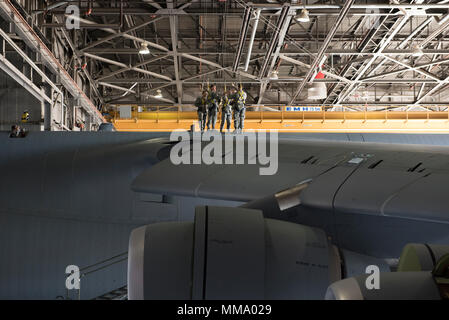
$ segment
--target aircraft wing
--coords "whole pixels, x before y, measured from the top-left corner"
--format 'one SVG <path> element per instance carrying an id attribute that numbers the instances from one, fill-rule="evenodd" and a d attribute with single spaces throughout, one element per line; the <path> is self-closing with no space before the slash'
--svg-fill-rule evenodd
<path id="1" fill-rule="evenodd" d="M 169 160 L 165 160 L 146 170 L 135 179 L 132 185 L 133 191 L 140 192 L 208 198 L 247 202 L 290 187 L 319 174 L 328 168 L 327 166 L 309 166 L 304 164 L 286 163 L 281 164 L 277 174 L 272 176 L 259 176 L 259 167 L 252 165 L 240 165 L 236 166 L 218 165 L 213 166 L 201 165 L 193 165 L 189 166 L 183 165 L 175 166 Z"/>
<path id="2" fill-rule="evenodd" d="M 136 291 L 143 279 L 130 284 L 130 297 L 134 299 L 145 298 L 160 298 L 161 294 L 154 289 L 168 282 L 160 279 L 171 279 L 173 274 L 184 272 L 183 285 L 185 294 L 178 290 L 179 282 L 170 292 L 180 293 L 176 298 L 198 299 L 263 297 L 267 299 L 319 299 L 325 295 L 327 299 L 399 299 L 440 299 L 433 271 L 448 258 L 444 258 L 449 249 L 449 199 L 446 188 L 449 183 L 449 149 L 417 146 L 324 142 L 279 142 L 278 172 L 273 176 L 260 176 L 259 165 L 173 165 L 169 158 L 140 173 L 131 184 L 135 192 L 201 198 L 227 200 L 247 202 L 238 208 L 235 204 L 218 206 L 206 203 L 186 208 L 195 211 L 194 222 L 179 221 L 168 224 L 152 224 L 135 230 L 131 239 L 131 273 L 147 279 L 154 274 L 140 270 L 160 271 L 143 290 Z M 379 292 L 365 290 L 368 267 L 376 267 L 381 276 Z M 149 266 L 143 267 L 139 253 L 148 258 Z M 173 255 L 180 257 L 176 264 L 171 263 Z M 198 288 L 208 287 L 200 296 Z M 205 281 L 202 272 L 207 269 L 207 277 Z M 240 279 L 252 279 L 245 283 Z M 249 296 L 239 296 L 243 292 Z"/>
<path id="3" fill-rule="evenodd" d="M 399 216 L 409 219 L 426 219 L 432 221 L 449 222 L 449 216 L 446 209 L 449 205 L 446 188 L 449 183 L 449 164 L 447 160 L 448 148 L 433 148 L 416 146 L 326 142 L 302 142 L 280 143 L 278 170 L 275 175 L 260 175 L 260 165 L 174 165 L 168 158 L 142 172 L 132 183 L 132 190 L 136 192 L 249 202 L 293 187 L 309 179 L 313 180 L 300 198 L 303 205 L 326 209 L 334 208 L 342 211 L 366 214 Z"/>

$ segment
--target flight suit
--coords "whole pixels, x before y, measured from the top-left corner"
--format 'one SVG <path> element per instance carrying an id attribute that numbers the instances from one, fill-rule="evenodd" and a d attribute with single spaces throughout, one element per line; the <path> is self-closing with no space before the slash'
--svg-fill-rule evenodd
<path id="1" fill-rule="evenodd" d="M 199 126 L 201 131 L 203 132 L 205 129 L 207 117 L 207 99 L 199 96 L 195 102 L 195 106 L 197 107 Z"/>
<path id="2" fill-rule="evenodd" d="M 223 129 L 226 121 L 227 126 L 227 130 L 229 131 L 231 127 L 232 115 L 232 101 L 231 96 L 225 95 L 224 95 L 222 99 L 221 119 L 220 132 L 223 132 Z"/>
<path id="3" fill-rule="evenodd" d="M 234 98 L 234 105 L 233 103 L 234 110 L 234 122 L 235 130 L 238 131 L 243 131 L 244 127 L 244 123 L 246 111 L 246 106 L 245 106 L 247 95 L 243 90 L 242 90 L 235 93 Z"/>
<path id="4" fill-rule="evenodd" d="M 208 98 L 208 118 L 207 125 L 208 131 L 212 126 L 212 129 L 215 129 L 215 127 L 217 119 L 218 110 L 218 106 L 220 99 L 219 95 L 215 92 L 210 90 Z"/>

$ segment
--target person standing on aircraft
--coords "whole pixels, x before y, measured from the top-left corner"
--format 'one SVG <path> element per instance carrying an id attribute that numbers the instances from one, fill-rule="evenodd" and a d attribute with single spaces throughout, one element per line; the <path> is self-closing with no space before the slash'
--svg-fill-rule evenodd
<path id="1" fill-rule="evenodd" d="M 244 122 L 245 118 L 246 108 L 245 104 L 246 104 L 247 95 L 244 91 L 242 86 L 240 86 L 240 90 L 236 93 L 235 92 L 233 101 L 234 111 L 234 117 L 235 133 L 239 133 L 243 132 L 244 126 Z"/>
<path id="2" fill-rule="evenodd" d="M 222 104 L 221 113 L 222 111 L 221 117 L 220 132 L 223 133 L 224 126 L 226 121 L 227 127 L 227 131 L 229 132 L 231 127 L 232 115 L 232 97 L 231 90 L 226 90 L 224 95 L 222 98 Z"/>
<path id="3" fill-rule="evenodd" d="M 203 90 L 202 95 L 202 96 L 197 98 L 195 102 L 195 106 L 197 107 L 198 117 L 199 124 L 201 132 L 204 132 L 207 118 L 208 92 Z"/>
<path id="4" fill-rule="evenodd" d="M 230 98 L 232 105 L 232 110 L 234 121 L 234 125 L 235 131 L 233 132 L 236 132 L 238 128 L 237 118 L 238 116 L 235 105 L 238 97 L 236 88 L 234 87 L 233 86 L 230 90 Z"/>
<path id="5" fill-rule="evenodd" d="M 211 128 L 215 131 L 216 120 L 217 122 L 218 105 L 220 100 L 220 98 L 217 92 L 217 88 L 216 85 L 212 85 L 209 92 L 208 99 L 208 116 L 207 127 L 209 131 Z"/>

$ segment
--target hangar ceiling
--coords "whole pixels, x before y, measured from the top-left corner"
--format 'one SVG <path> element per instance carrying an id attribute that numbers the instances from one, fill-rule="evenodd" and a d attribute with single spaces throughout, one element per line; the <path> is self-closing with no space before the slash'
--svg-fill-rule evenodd
<path id="1" fill-rule="evenodd" d="M 394 106 L 401 110 L 419 110 L 421 106 L 429 106 L 440 111 L 446 110 L 449 100 L 449 0 L 366 1 L 346 1 L 352 4 L 345 12 L 345 1 L 286 1 L 262 0 L 249 2 L 238 0 L 197 0 L 66 1 L 23 0 L 10 2 L 23 8 L 27 15 L 27 20 L 47 38 L 48 45 L 70 75 L 76 73 L 89 89 L 90 98 L 98 105 L 191 105 L 203 86 L 212 83 L 218 84 L 220 90 L 225 86 L 242 84 L 249 95 L 249 103 L 253 105 L 310 105 L 347 106 L 355 110 L 368 107 L 375 109 Z M 313 81 L 326 84 L 327 98 L 322 100 L 308 100 L 307 90 L 320 67 L 326 77 Z M 80 30 L 66 30 L 67 7 L 74 4 L 80 7 Z M 304 8 L 308 11 L 309 22 L 301 21 L 300 16 Z M 147 46 L 150 53 L 142 53 Z"/>

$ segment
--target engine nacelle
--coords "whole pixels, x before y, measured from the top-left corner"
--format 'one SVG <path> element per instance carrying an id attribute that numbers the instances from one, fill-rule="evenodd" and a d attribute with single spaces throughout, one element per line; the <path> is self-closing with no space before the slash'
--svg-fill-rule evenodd
<path id="1" fill-rule="evenodd" d="M 366 283 L 370 281 L 371 275 L 361 275 L 345 279 L 332 284 L 327 290 L 325 298 L 331 300 L 428 300 L 449 299 L 449 246 L 426 244 L 408 244 L 404 248 L 399 261 L 397 272 L 383 273 L 379 273 L 379 284 L 376 289 Z"/>
<path id="2" fill-rule="evenodd" d="M 429 271 L 433 270 L 437 263 L 445 254 L 449 254 L 449 246 L 445 245 L 425 244 L 420 244 L 412 243 L 406 245 L 402 251 L 398 266 L 398 272 L 409 271 Z"/>
<path id="3" fill-rule="evenodd" d="M 341 268 L 338 250 L 330 244 L 326 235 L 322 230 L 292 223 L 264 218 L 261 210 L 221 207 L 197 207 L 194 222 L 161 223 L 142 227 L 133 231 L 129 242 L 128 288 L 128 298 L 132 300 L 139 299 L 197 299 L 322 299 L 329 284 L 341 278 Z"/>
<path id="4" fill-rule="evenodd" d="M 379 273 L 379 288 L 370 288 L 366 285 L 367 279 L 371 275 L 362 275 L 355 277 L 345 279 L 332 284 L 328 289 L 325 296 L 325 300 L 436 300 L 441 299 L 439 290 L 434 280 L 431 272 L 392 272 L 388 273 Z"/>

